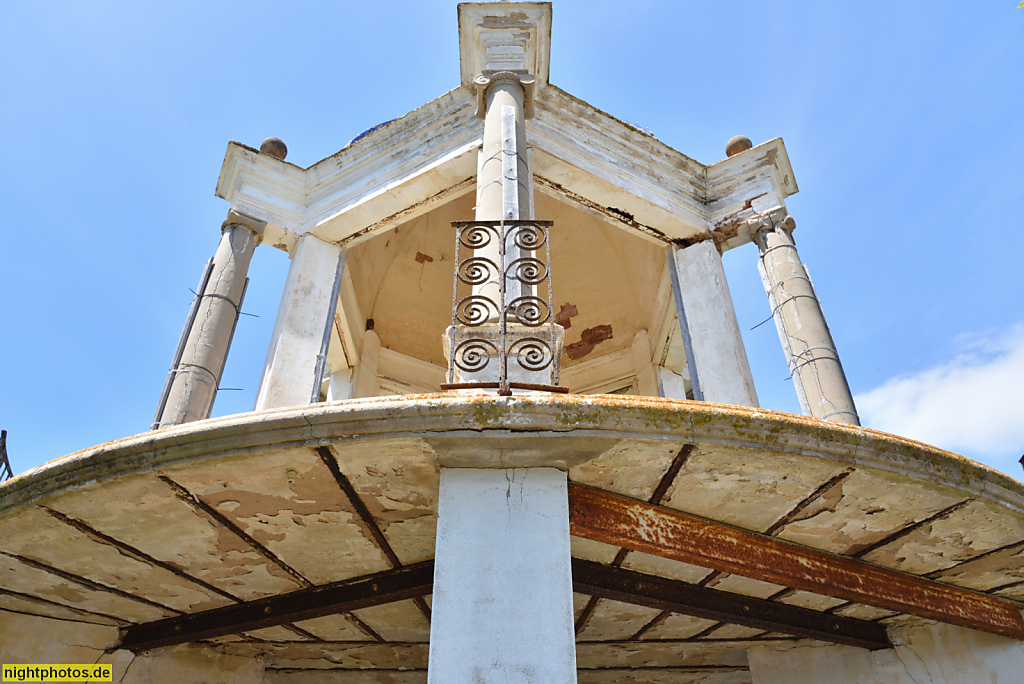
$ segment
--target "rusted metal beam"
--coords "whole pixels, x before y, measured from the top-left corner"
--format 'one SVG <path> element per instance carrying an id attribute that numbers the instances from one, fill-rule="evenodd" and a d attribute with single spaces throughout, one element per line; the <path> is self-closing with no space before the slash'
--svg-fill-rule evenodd
<path id="1" fill-rule="evenodd" d="M 675 510 L 576 484 L 569 483 L 570 533 L 576 536 L 772 583 L 1024 640 L 1024 620 L 1018 607 L 1007 601 L 846 557 L 832 554 Z"/>
<path id="2" fill-rule="evenodd" d="M 434 561 L 430 561 L 325 585 L 312 587 L 248 602 L 133 626 L 126 629 L 119 647 L 137 652 L 156 647 L 196 641 L 325 616 L 427 595 L 432 589 Z"/>
<path id="3" fill-rule="evenodd" d="M 572 562 L 574 591 L 651 608 L 802 637 L 872 649 L 891 648 L 884 626 L 873 622 L 843 617 L 799 607 L 707 588 L 676 580 L 650 575 L 574 558 Z"/>
<path id="4" fill-rule="evenodd" d="M 685 444 L 676 455 L 657 485 L 649 500 L 650 503 L 661 504 L 679 472 L 696 449 L 696 444 Z M 595 611 L 600 600 L 598 596 L 591 596 L 575 624 L 575 634 L 579 635 L 586 626 Z M 624 548 L 619 550 L 611 563 L 612 567 L 621 567 L 630 550 Z M 654 625 L 654 620 L 633 636 L 634 639 Z"/>
<path id="5" fill-rule="evenodd" d="M 330 471 L 341 489 L 355 510 L 364 527 L 380 550 L 386 557 L 393 568 L 402 567 L 403 565 L 370 512 L 354 487 L 341 470 L 334 453 L 328 446 L 322 446 L 314 449 L 325 465 Z M 431 619 L 431 611 L 422 597 L 415 597 L 414 602 L 429 623 Z"/>

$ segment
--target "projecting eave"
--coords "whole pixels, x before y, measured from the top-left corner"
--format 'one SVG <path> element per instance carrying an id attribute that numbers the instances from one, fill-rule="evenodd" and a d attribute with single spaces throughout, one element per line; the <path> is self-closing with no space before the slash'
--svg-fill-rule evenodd
<path id="1" fill-rule="evenodd" d="M 537 189 L 652 241 L 677 244 L 712 239 L 725 250 L 750 240 L 742 228 L 752 214 L 784 206 L 784 198 L 797 190 L 782 139 L 776 139 L 707 167 L 654 138 L 550 84 L 536 90 L 535 116 L 527 123 Z M 298 236 L 308 233 L 330 242 L 349 245 L 390 229 L 473 190 L 483 123 L 476 116 L 476 94 L 461 86 L 356 141 L 305 170 L 238 143 L 229 143 L 216 194 L 231 202 L 233 209 L 267 222 L 266 242 L 289 251 Z"/>

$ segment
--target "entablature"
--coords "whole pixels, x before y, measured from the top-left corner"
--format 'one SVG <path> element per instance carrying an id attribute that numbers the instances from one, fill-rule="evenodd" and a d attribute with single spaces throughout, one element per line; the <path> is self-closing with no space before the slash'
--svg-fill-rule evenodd
<path id="1" fill-rule="evenodd" d="M 667 244 L 683 244 L 712 238 L 724 251 L 751 241 L 744 222 L 756 214 L 785 206 L 785 198 L 798 191 L 783 142 L 777 138 L 710 166 L 701 165 L 645 134 L 606 115 L 603 122 L 591 107 L 583 116 L 578 105 L 561 111 L 554 106 L 572 99 L 551 86 L 538 99 L 538 117 L 529 121 L 536 188 L 647 239 Z M 480 139 L 479 122 L 472 115 L 470 93 L 460 93 L 460 106 L 431 121 L 419 121 L 415 133 L 403 127 L 401 119 L 359 142 L 305 170 L 236 142 L 230 142 L 216 192 L 238 211 L 267 222 L 267 243 L 290 252 L 299 236 L 310 233 L 328 242 L 350 245 L 393 228 L 474 189 Z M 397 123 L 396 135 L 382 135 Z"/>

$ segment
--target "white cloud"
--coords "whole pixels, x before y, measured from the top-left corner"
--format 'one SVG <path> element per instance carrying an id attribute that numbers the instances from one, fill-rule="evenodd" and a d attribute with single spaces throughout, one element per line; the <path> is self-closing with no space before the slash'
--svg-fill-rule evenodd
<path id="1" fill-rule="evenodd" d="M 972 342 L 963 353 L 950 362 L 915 373 L 894 378 L 879 386 L 854 398 L 864 425 L 921 441 L 971 457 L 1019 477 L 1016 462 L 1024 451 L 1024 325 L 1016 325 L 1005 333 Z"/>

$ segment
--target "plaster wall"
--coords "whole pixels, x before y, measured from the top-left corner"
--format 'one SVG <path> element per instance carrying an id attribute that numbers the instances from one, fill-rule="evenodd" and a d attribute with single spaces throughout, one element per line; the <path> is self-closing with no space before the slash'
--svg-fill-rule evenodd
<path id="1" fill-rule="evenodd" d="M 111 650 L 120 639 L 117 627 L 41 617 L 4 611 L 0 616 L 0 664 L 112 664 L 114 684 L 142 684 L 152 682 L 172 682 L 183 684 L 261 684 L 264 680 L 264 665 L 261 659 L 224 654 L 207 647 L 191 645 L 151 650 L 139 655 L 123 650 Z"/>
<path id="2" fill-rule="evenodd" d="M 115 645 L 119 637 L 118 629 L 112 626 L 70 621 L 4 611 L 0 615 L 0 664 L 81 664 L 97 662 L 106 649 Z"/>
<path id="3" fill-rule="evenodd" d="M 1012 639 L 945 624 L 926 624 L 892 628 L 889 633 L 896 648 L 874 652 L 848 646 L 830 645 L 807 645 L 784 650 L 761 647 L 748 649 L 748 659 L 753 684 L 879 684 L 1009 684 L 1020 681 L 1024 672 L 1024 644 Z"/>

